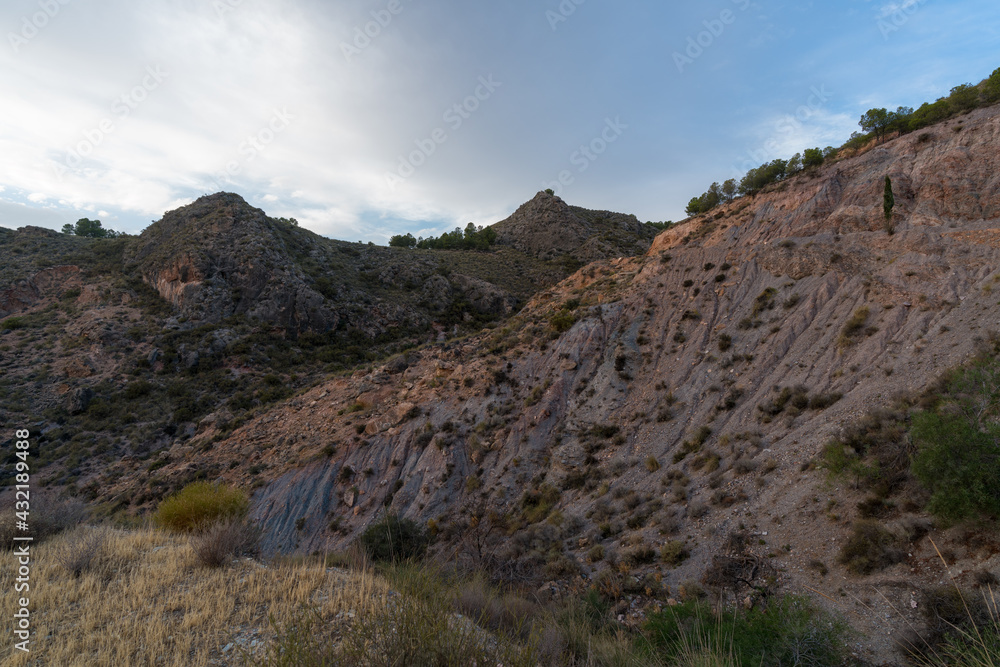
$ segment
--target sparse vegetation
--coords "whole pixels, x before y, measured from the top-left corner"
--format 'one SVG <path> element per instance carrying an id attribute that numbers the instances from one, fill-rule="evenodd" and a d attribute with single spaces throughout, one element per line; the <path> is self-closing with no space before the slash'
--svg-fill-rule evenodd
<path id="1" fill-rule="evenodd" d="M 245 516 L 249 507 L 249 500 L 246 494 L 239 490 L 205 482 L 194 482 L 176 494 L 164 500 L 158 507 L 155 518 L 158 525 L 176 532 L 190 533 L 201 531 L 224 519 L 241 518 Z"/>

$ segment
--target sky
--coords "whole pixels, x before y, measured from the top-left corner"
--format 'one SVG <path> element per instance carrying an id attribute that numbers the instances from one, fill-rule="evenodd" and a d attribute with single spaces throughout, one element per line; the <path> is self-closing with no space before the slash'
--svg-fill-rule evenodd
<path id="1" fill-rule="evenodd" d="M 392 234 L 436 235 L 471 222 L 484 226 L 503 219 L 541 190 L 551 188 L 571 205 L 635 214 L 642 221 L 680 220 L 688 199 L 765 161 L 846 141 L 867 108 L 913 106 L 945 96 L 954 85 L 978 82 L 1000 66 L 1000 12 L 994 0 L 797 0 L 718 0 L 682 3 L 659 0 L 447 0 L 359 0 L 351 3 L 314 0 L 4 0 L 0 16 L 0 225 L 11 228 L 30 224 L 57 229 L 82 217 L 99 218 L 106 227 L 137 234 L 168 211 L 218 191 L 235 192 L 274 217 L 295 217 L 301 225 L 327 237 L 384 244 Z"/>

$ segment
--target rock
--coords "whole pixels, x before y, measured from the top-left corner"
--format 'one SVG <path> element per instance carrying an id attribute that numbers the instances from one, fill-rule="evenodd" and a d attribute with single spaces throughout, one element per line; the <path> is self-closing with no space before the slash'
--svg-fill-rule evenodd
<path id="1" fill-rule="evenodd" d="M 65 404 L 67 411 L 71 414 L 76 415 L 85 412 L 89 406 L 95 395 L 94 391 L 88 387 L 80 387 L 70 392 L 67 397 Z"/>
<path id="2" fill-rule="evenodd" d="M 88 360 L 74 357 L 63 364 L 60 369 L 63 374 L 68 378 L 84 378 L 91 377 L 94 373 L 94 369 Z"/>

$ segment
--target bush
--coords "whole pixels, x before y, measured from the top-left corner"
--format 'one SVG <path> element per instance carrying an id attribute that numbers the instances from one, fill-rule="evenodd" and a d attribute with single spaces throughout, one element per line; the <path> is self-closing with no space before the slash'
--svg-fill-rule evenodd
<path id="1" fill-rule="evenodd" d="M 665 564 L 674 567 L 680 564 L 689 557 L 690 554 L 684 542 L 679 540 L 672 540 L 664 544 L 660 551 L 661 558 Z"/>
<path id="2" fill-rule="evenodd" d="M 851 536 L 842 548 L 838 561 L 853 573 L 861 575 L 869 574 L 905 560 L 906 554 L 900 539 L 883 526 L 872 520 L 861 520 L 854 524 Z"/>
<path id="3" fill-rule="evenodd" d="M 55 498 L 51 493 L 43 491 L 32 495 L 30 520 L 31 534 L 36 544 L 79 524 L 83 521 L 86 515 L 86 506 L 80 500 Z M 15 498 L 12 491 L 0 500 L 0 550 L 12 549 L 15 545 L 13 537 L 25 534 L 15 528 Z"/>
<path id="4" fill-rule="evenodd" d="M 364 531 L 360 539 L 361 545 L 373 560 L 396 562 L 402 560 L 423 558 L 429 543 L 429 538 L 425 530 L 412 520 L 401 518 L 394 514 L 388 514 Z"/>
<path id="5" fill-rule="evenodd" d="M 178 532 L 189 533 L 207 529 L 211 524 L 227 519 L 243 518 L 249 509 L 249 500 L 244 491 L 206 482 L 196 482 L 187 486 L 179 492 L 163 501 L 159 506 L 155 516 L 156 523 L 161 527 Z"/>
<path id="6" fill-rule="evenodd" d="M 108 536 L 105 529 L 92 527 L 81 527 L 73 534 L 68 536 L 65 542 L 55 551 L 54 556 L 55 561 L 75 578 L 92 568 L 101 557 Z"/>
<path id="7" fill-rule="evenodd" d="M 261 536 L 260 528 L 242 519 L 234 519 L 217 522 L 203 532 L 191 538 L 191 545 L 198 561 L 209 567 L 219 567 L 240 556 L 254 557 L 258 555 Z"/>
<path id="8" fill-rule="evenodd" d="M 765 607 L 757 607 L 745 613 L 725 611 L 716 615 L 707 603 L 692 601 L 651 615 L 645 626 L 649 642 L 665 664 L 732 665 L 743 667 L 766 665 L 847 665 L 843 638 L 847 630 L 846 624 L 826 615 L 811 604 L 806 598 L 789 595 L 773 601 Z"/>
<path id="9" fill-rule="evenodd" d="M 912 467 L 914 475 L 932 494 L 927 507 L 928 511 L 947 521 L 959 521 L 978 518 L 982 516 L 1000 516 L 1000 453 L 997 446 L 1000 428 L 990 425 L 984 431 L 960 416 L 947 416 L 926 412 L 919 412 L 913 416 L 911 435 L 918 448 Z"/>

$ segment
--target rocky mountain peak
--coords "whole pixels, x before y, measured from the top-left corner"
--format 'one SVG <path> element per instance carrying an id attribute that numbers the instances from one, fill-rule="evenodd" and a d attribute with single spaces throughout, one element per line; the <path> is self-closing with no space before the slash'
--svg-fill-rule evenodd
<path id="1" fill-rule="evenodd" d="M 508 218 L 492 226 L 497 232 L 497 244 L 509 246 L 540 259 L 549 260 L 565 255 L 584 262 L 623 256 L 631 256 L 646 253 L 657 230 L 639 222 L 636 216 L 605 211 L 596 211 L 570 206 L 559 197 L 543 191 L 521 206 Z"/>
<path id="2" fill-rule="evenodd" d="M 252 207 L 239 195 L 224 192 L 200 198 L 191 204 L 167 213 L 127 246 L 124 257 L 126 265 L 138 269 L 143 279 L 186 317 L 214 323 L 232 315 L 242 314 L 295 331 L 310 329 L 324 331 L 336 325 L 337 318 L 324 303 L 323 297 L 309 286 L 290 255 L 277 229 L 282 223 L 270 219 L 262 210 Z"/>

